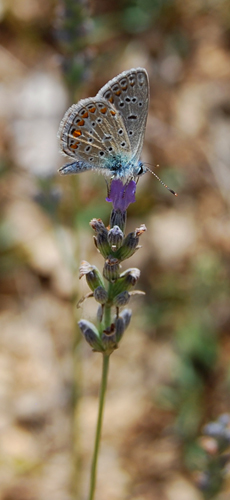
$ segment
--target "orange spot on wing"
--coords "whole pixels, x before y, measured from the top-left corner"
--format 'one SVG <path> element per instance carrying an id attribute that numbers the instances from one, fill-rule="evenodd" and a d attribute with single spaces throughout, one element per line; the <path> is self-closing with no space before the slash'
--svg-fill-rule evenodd
<path id="1" fill-rule="evenodd" d="M 94 108 L 89 108 L 89 110 L 91 113 L 95 113 L 96 109 L 96 107 L 92 107 Z"/>
<path id="2" fill-rule="evenodd" d="M 121 90 L 118 90 L 118 91 L 114 93 L 118 96 L 121 94 Z"/>
<path id="3" fill-rule="evenodd" d="M 122 90 L 127 90 L 127 85 L 123 86 L 122 85 Z"/>
<path id="4" fill-rule="evenodd" d="M 78 121 L 78 126 L 83 126 L 85 123 L 86 122 L 82 119 L 79 123 Z"/>
<path id="5" fill-rule="evenodd" d="M 82 116 L 81 114 L 82 118 L 87 118 L 88 117 L 88 113 L 86 110 L 85 112 Z"/>
<path id="6" fill-rule="evenodd" d="M 69 147 L 72 149 L 77 149 L 79 144 L 81 143 L 77 141 L 78 142 L 76 142 Z"/>
<path id="7" fill-rule="evenodd" d="M 112 110 L 110 110 L 111 115 L 113 116 L 117 115 L 115 114 L 117 113 Z"/>
<path id="8" fill-rule="evenodd" d="M 112 96 L 109 98 L 109 102 L 113 103 L 114 102 L 114 98 Z"/>
<path id="9" fill-rule="evenodd" d="M 100 109 L 101 113 L 105 114 L 107 110 L 107 108 L 105 107 Z"/>
<path id="10" fill-rule="evenodd" d="M 71 134 L 75 137 L 77 137 L 82 135 L 82 132 L 79 130 L 73 130 L 75 131 Z"/>

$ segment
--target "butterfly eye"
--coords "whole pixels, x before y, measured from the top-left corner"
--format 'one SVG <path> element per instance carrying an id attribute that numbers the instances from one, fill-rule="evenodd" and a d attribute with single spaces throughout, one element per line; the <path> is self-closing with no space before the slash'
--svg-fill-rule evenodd
<path id="1" fill-rule="evenodd" d="M 141 164 L 140 167 L 138 174 L 139 176 L 143 174 L 144 170 L 143 171 L 143 167 Z"/>

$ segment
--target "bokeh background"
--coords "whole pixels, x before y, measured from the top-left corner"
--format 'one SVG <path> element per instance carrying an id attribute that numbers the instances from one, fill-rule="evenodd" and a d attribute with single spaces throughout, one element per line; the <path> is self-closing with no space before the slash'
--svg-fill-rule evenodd
<path id="1" fill-rule="evenodd" d="M 213 484 L 204 472 L 207 467 L 207 449 L 211 461 L 217 452 L 213 440 L 204 443 L 201 438 L 203 425 L 230 411 L 229 389 L 230 317 L 229 279 L 230 273 L 230 0 L 110 0 L 75 1 L 17 0 L 0 1 L 0 103 L 1 198 L 0 250 L 1 256 L 0 349 L 0 500 L 86 499 L 97 411 L 97 401 L 101 370 L 101 356 L 92 352 L 81 338 L 77 328 L 77 320 L 82 317 L 94 321 L 96 309 L 92 301 L 85 302 L 80 311 L 76 309 L 77 300 L 88 291 L 85 284 L 77 279 L 79 263 L 84 259 L 102 268 L 103 263 L 93 244 L 89 220 L 99 216 L 107 225 L 111 206 L 105 201 L 106 191 L 103 177 L 90 173 L 73 177 L 59 177 L 56 170 L 65 162 L 58 151 L 57 132 L 59 123 L 68 106 L 82 98 L 94 95 L 111 78 L 132 67 L 143 66 L 149 72 L 151 97 L 144 148 L 142 157 L 179 196 L 174 197 L 148 173 L 139 181 L 136 202 L 128 209 L 128 231 L 145 222 L 148 231 L 141 237 L 142 248 L 123 267 L 140 267 L 141 277 L 138 287 L 146 292 L 146 297 L 132 298 L 133 320 L 118 350 L 112 354 L 99 465 L 96 500 L 201 500 L 205 498 L 230 499 L 228 466 Z"/>

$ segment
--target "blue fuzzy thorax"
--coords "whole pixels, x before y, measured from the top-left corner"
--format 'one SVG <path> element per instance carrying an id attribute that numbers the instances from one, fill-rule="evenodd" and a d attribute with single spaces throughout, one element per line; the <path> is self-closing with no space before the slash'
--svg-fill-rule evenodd
<path id="1" fill-rule="evenodd" d="M 127 157 L 125 156 L 117 155 L 106 161 L 103 168 L 106 168 L 108 175 L 118 179 L 125 179 L 125 180 L 138 177 L 146 172 L 145 167 L 144 169 L 142 161 L 135 162 L 131 161 L 127 161 Z"/>

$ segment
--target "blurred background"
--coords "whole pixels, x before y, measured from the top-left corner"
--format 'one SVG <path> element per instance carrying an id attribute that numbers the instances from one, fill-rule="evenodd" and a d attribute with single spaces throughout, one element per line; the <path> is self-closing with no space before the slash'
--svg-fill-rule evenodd
<path id="1" fill-rule="evenodd" d="M 176 199 L 149 174 L 139 180 L 135 204 L 128 208 L 128 231 L 145 222 L 148 231 L 141 238 L 142 247 L 123 267 L 140 267 L 141 277 L 138 287 L 146 292 L 146 297 L 132 298 L 133 320 L 118 350 L 112 354 L 99 465 L 96 500 L 201 500 L 205 498 L 230 499 L 230 483 L 225 460 L 215 474 L 209 474 L 218 454 L 214 440 L 205 441 L 201 438 L 203 425 L 230 411 L 229 389 L 230 317 L 229 279 L 230 275 L 230 4 L 228 0 L 110 0 L 74 1 L 0 0 L 0 118 L 1 214 L 0 235 L 1 271 L 0 332 L 0 500 L 86 499 L 97 412 L 97 401 L 101 370 L 101 355 L 93 353 L 81 338 L 76 325 L 81 317 L 94 321 L 96 309 L 92 301 L 85 302 L 79 312 L 75 304 L 88 289 L 78 278 L 78 266 L 83 258 L 102 269 L 103 263 L 93 244 L 89 220 L 99 216 L 107 225 L 111 206 L 105 202 L 106 189 L 103 177 L 90 173 L 80 176 L 60 177 L 56 170 L 65 163 L 58 150 L 57 132 L 60 121 L 68 106 L 82 98 L 94 96 L 107 81 L 123 71 L 138 66 L 146 67 L 150 78 L 151 98 L 142 160 L 150 163 L 162 180 L 179 193 Z"/>

